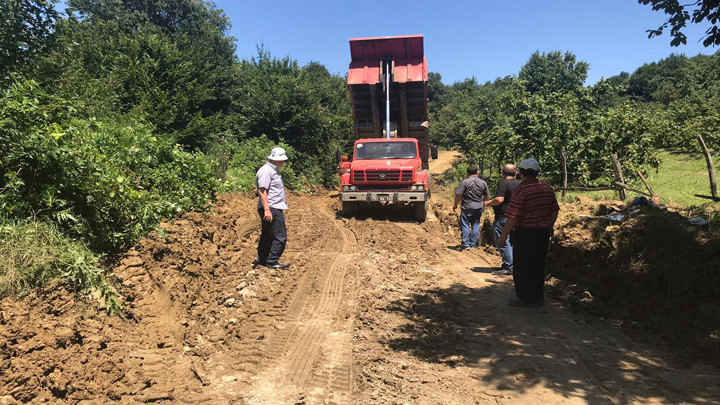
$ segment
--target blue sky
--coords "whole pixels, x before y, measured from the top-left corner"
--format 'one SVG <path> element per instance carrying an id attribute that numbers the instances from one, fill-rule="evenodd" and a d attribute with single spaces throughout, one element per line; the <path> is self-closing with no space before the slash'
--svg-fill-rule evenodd
<path id="1" fill-rule="evenodd" d="M 430 70 L 441 73 L 446 84 L 474 76 L 481 82 L 516 73 L 534 51 L 570 51 L 591 65 L 587 84 L 593 84 L 601 77 L 610 77 L 622 71 L 632 72 L 644 63 L 667 57 L 671 53 L 684 53 L 689 56 L 714 53 L 718 48 L 705 48 L 698 42 L 708 25 L 692 25 L 685 30 L 689 45 L 672 48 L 668 34 L 648 40 L 645 30 L 656 28 L 666 19 L 665 15 L 633 0 L 585 0 L 449 1 L 401 0 L 387 1 L 365 0 L 361 1 L 221 0 L 214 3 L 230 17 L 233 27 L 230 34 L 237 38 L 238 56 L 246 59 L 254 54 L 256 45 L 262 42 L 276 57 L 289 55 L 304 64 L 314 60 L 325 64 L 332 73 L 345 74 L 349 61 L 349 38 L 376 36 L 422 34 L 425 38 L 425 51 Z"/>

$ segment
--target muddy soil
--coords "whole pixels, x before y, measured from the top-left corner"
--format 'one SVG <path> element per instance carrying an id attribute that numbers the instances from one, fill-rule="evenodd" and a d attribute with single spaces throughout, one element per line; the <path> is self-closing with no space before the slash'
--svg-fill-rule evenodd
<path id="1" fill-rule="evenodd" d="M 490 274 L 500 261 L 493 248 L 457 252 L 455 217 L 441 193 L 434 193 L 430 217 L 423 225 L 413 221 L 410 213 L 399 209 L 363 210 L 350 220 L 339 217 L 337 199 L 332 192 L 291 197 L 287 221 L 290 239 L 285 258 L 294 266 L 288 272 L 251 268 L 259 226 L 254 199 L 226 194 L 210 211 L 189 213 L 163 224 L 161 232 L 150 235 L 127 253 L 115 270 L 122 295 L 125 317 L 108 317 L 91 301 L 79 302 L 61 287 L 49 288 L 19 300 L 0 301 L 0 403 L 121 404 L 149 403 L 266 404 L 411 404 L 528 403 L 626 404 L 635 403 L 720 403 L 720 368 L 706 364 L 677 364 L 664 348 L 643 346 L 611 324 L 593 316 L 572 313 L 560 302 L 550 299 L 542 309 L 512 308 L 505 303 L 513 296 L 512 280 Z M 430 168 L 437 174 L 448 168 L 454 157 L 446 151 Z"/>

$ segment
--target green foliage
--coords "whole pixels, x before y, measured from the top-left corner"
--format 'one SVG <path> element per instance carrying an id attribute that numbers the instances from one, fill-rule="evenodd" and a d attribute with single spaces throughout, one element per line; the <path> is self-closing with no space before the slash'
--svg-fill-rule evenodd
<path id="1" fill-rule="evenodd" d="M 162 219 L 178 212 L 204 206 L 218 186 L 210 161 L 202 154 L 185 152 L 168 136 L 153 135 L 151 126 L 138 120 L 105 121 L 60 117 L 50 119 L 55 109 L 72 111 L 63 100 L 49 96 L 39 89 L 34 81 L 15 83 L 0 96 L 0 126 L 4 127 L 0 159 L 0 172 L 6 173 L 6 177 L 0 180 L 0 212 L 9 217 L 21 218 L 31 216 L 51 219 L 67 232 L 84 238 L 98 249 L 116 249 L 135 241 Z"/>
<path id="2" fill-rule="evenodd" d="M 663 31 L 671 26 L 671 45 L 676 46 L 683 44 L 687 44 L 687 38 L 681 30 L 685 28 L 689 20 L 692 23 L 700 23 L 706 20 L 714 25 L 706 30 L 703 45 L 707 47 L 710 46 L 720 45 L 720 29 L 717 24 L 720 19 L 720 3 L 716 0 L 696 0 L 688 4 L 681 4 L 679 0 L 638 0 L 639 3 L 645 5 L 651 4 L 653 10 L 665 12 L 669 16 L 668 20 L 655 30 L 648 30 L 648 38 L 662 35 Z M 692 9 L 692 16 L 688 10 Z"/>
<path id="3" fill-rule="evenodd" d="M 557 184 L 561 179 L 563 150 L 567 153 L 570 182 L 588 185 L 608 182 L 613 176 L 608 158 L 610 154 L 617 153 L 628 168 L 646 169 L 659 165 L 654 153 L 659 135 L 666 132 L 663 122 L 654 119 L 653 111 L 627 99 L 624 95 L 626 88 L 623 82 L 616 84 L 602 80 L 592 88 L 582 87 L 589 66 L 584 62 L 578 62 L 571 53 L 550 52 L 546 54 L 535 53 L 521 70 L 518 78 L 509 77 L 478 86 L 473 78 L 450 87 L 447 104 L 436 115 L 434 136 L 441 142 L 448 142 L 461 148 L 470 162 L 495 167 L 507 162 L 517 162 L 527 157 L 534 157 L 541 162 L 544 179 Z"/>
<path id="4" fill-rule="evenodd" d="M 83 244 L 72 240 L 64 236 L 53 226 L 43 222 L 27 221 L 12 222 L 0 219 L 0 298 L 10 295 L 23 295 L 33 288 L 45 286 L 59 278 L 82 294 L 97 291 L 104 302 L 108 313 L 119 313 L 119 306 L 115 298 L 115 290 L 108 282 L 102 269 L 97 266 L 98 258 Z"/>
<path id="5" fill-rule="evenodd" d="M 56 0 L 3 0 L 0 4 L 0 70 L 3 74 L 19 70 L 24 70 L 31 67 L 36 57 L 46 51 L 52 44 L 53 36 L 52 31 L 58 15 L 53 6 Z M 5 77 L 0 77 L 0 83 L 4 83 Z"/>
<path id="6" fill-rule="evenodd" d="M 428 77 L 428 107 L 431 112 L 440 110 L 446 103 L 446 99 L 448 90 L 446 85 L 442 81 L 442 74 L 435 72 L 429 72 Z"/>
<path id="7" fill-rule="evenodd" d="M 330 74 L 324 66 L 313 62 L 301 68 L 292 58 L 275 58 L 261 46 L 255 57 L 241 62 L 239 68 L 240 85 L 236 102 L 233 107 L 237 114 L 244 137 L 253 138 L 265 135 L 271 142 L 289 144 L 297 153 L 299 158 L 293 163 L 296 170 L 303 173 L 307 180 L 313 183 L 330 184 L 336 180 L 336 164 L 334 160 L 334 150 L 346 148 L 352 141 L 352 121 L 348 91 L 344 79 Z M 269 150 L 262 152 L 267 156 Z"/>
<path id="8" fill-rule="evenodd" d="M 296 164 L 295 160 L 298 155 L 291 146 L 283 143 L 276 143 L 270 140 L 265 136 L 250 138 L 238 143 L 226 144 L 222 151 L 230 156 L 225 174 L 225 180 L 220 189 L 225 192 L 233 191 L 250 192 L 255 186 L 257 170 L 266 163 L 268 155 L 272 148 L 278 146 L 285 149 L 289 159 L 281 169 L 284 184 L 287 188 L 300 191 L 307 191 L 308 180 L 303 176 L 298 176 L 293 168 Z M 220 153 L 217 149 L 213 153 Z"/>
<path id="9" fill-rule="evenodd" d="M 144 1 L 74 0 L 68 2 L 69 17 L 57 21 L 58 40 L 57 51 L 49 54 L 41 61 L 42 79 L 45 88 L 52 88 L 56 94 L 80 106 L 87 117 L 121 116 L 130 112 L 150 122 L 158 133 L 172 133 L 180 143 L 193 147 L 204 146 L 214 134 L 233 128 L 232 119 L 227 115 L 236 87 L 236 63 L 234 38 L 225 35 L 230 27 L 227 17 L 210 3 L 194 0 Z"/>
<path id="10" fill-rule="evenodd" d="M 549 92 L 573 92 L 582 87 L 587 77 L 587 73 L 589 68 L 589 64 L 585 62 L 577 62 L 575 55 L 569 52 L 563 54 L 559 51 L 554 51 L 546 54 L 537 52 L 533 53 L 528 61 L 521 69 L 519 75 L 519 79 L 524 81 L 526 89 L 531 93 L 535 93 L 543 90 Z"/>

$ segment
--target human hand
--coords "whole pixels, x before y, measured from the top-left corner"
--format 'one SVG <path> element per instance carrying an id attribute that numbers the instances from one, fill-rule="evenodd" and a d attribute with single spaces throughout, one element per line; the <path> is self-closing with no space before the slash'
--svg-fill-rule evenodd
<path id="1" fill-rule="evenodd" d="M 491 200 L 485 200 L 487 201 L 483 201 L 484 206 L 486 207 L 490 204 Z"/>
<path id="2" fill-rule="evenodd" d="M 507 237 L 505 236 L 504 238 L 501 234 L 501 237 L 498 239 L 497 244 L 498 247 L 505 247 L 506 245 L 506 241 Z"/>
<path id="3" fill-rule="evenodd" d="M 454 204 L 453 207 L 453 211 L 456 211 L 457 209 L 457 204 Z"/>
<path id="4" fill-rule="evenodd" d="M 264 212 L 264 214 L 263 219 L 268 222 L 272 222 L 273 220 L 273 216 L 271 210 L 267 209 Z"/>

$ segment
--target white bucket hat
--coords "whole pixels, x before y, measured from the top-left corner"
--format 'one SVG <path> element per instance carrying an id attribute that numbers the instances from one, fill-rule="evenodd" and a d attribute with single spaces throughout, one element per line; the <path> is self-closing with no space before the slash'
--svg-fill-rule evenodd
<path id="1" fill-rule="evenodd" d="M 519 168 L 524 169 L 529 169 L 539 173 L 540 170 L 540 166 L 538 161 L 534 159 L 530 158 L 523 160 L 518 166 Z"/>
<path id="2" fill-rule="evenodd" d="M 266 159 L 270 160 L 275 161 L 283 161 L 288 160 L 285 149 L 278 147 L 272 149 L 270 156 Z"/>

